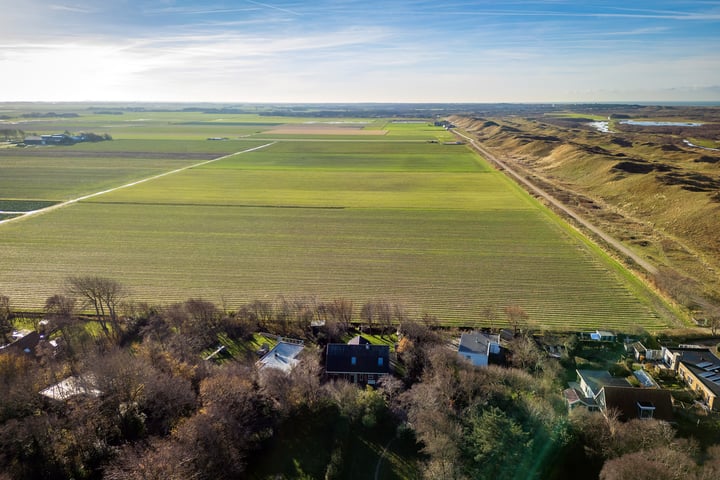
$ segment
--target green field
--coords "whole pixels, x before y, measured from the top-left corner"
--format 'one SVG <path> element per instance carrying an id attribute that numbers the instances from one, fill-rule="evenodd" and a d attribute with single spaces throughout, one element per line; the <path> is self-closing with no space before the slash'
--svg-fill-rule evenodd
<path id="1" fill-rule="evenodd" d="M 344 140 L 332 135 L 281 140 L 261 150 L 238 155 L 93 198 L 40 216 L 0 225 L 0 289 L 18 307 L 39 308 L 48 296 L 58 292 L 67 276 L 85 273 L 110 276 L 129 286 L 133 299 L 167 303 L 198 296 L 234 307 L 251 300 L 299 296 L 352 298 L 358 308 L 366 300 L 384 299 L 400 303 L 412 314 L 432 313 L 448 324 L 470 325 L 487 324 L 481 313 L 490 306 L 500 313 L 506 305 L 521 305 L 538 325 L 556 328 L 625 328 L 636 325 L 655 329 L 669 323 L 651 307 L 653 297 L 636 281 L 465 146 L 443 145 L 449 133 L 426 124 L 387 124 L 381 125 L 389 134 Z M 123 140 L 76 146 L 68 151 L 96 151 L 98 158 L 47 160 L 47 171 L 38 157 L 34 169 L 16 170 L 14 180 L 6 182 L 0 171 L 0 198 L 56 200 L 195 163 L 197 159 L 172 159 L 183 152 L 212 153 L 208 148 L 236 151 L 262 144 L 263 132 L 238 143 L 163 139 L 164 127 L 145 131 L 161 140 Z M 140 152 L 165 152 L 168 158 L 143 159 Z M 85 160 L 91 167 L 86 178 L 77 178 Z M 72 173 L 64 177 L 61 160 Z M 0 155 L 0 168 L 11 169 Z M 116 158 L 119 151 L 136 154 Z"/>

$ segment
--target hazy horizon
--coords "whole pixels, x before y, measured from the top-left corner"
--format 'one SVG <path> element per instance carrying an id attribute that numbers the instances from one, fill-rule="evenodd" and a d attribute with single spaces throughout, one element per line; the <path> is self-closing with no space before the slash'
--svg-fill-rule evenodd
<path id="1" fill-rule="evenodd" d="M 720 2 L 692 1 L 622 2 L 611 0 L 589 4 L 558 0 L 518 1 L 507 3 L 451 1 L 441 3 L 426 1 L 319 1 L 308 4 L 298 1 L 153 1 L 119 0 L 104 2 L 26 0 L 21 8 L 13 8 L 8 0 L 0 0 L 4 13 L 0 20 L 0 68 L 4 73 L 0 101 L 206 103 L 679 103 L 720 102 Z"/>

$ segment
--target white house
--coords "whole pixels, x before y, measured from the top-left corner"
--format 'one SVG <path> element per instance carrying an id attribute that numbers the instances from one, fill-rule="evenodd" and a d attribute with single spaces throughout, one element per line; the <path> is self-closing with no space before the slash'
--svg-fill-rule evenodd
<path id="1" fill-rule="evenodd" d="M 298 357 L 304 348 L 303 341 L 294 339 L 282 338 L 277 345 L 261 358 L 258 362 L 259 369 L 268 368 L 276 368 L 288 372 L 299 362 Z"/>
<path id="2" fill-rule="evenodd" d="M 474 366 L 487 366 L 490 354 L 500 354 L 500 335 L 487 334 L 478 332 L 473 333 L 465 334 L 461 335 L 460 343 L 458 349 L 459 354 L 470 361 Z"/>

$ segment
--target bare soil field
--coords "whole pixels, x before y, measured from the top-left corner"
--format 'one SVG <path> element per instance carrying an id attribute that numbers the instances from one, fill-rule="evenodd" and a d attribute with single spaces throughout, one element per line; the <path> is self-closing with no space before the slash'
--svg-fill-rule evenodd
<path id="1" fill-rule="evenodd" d="M 318 124 L 288 124 L 266 130 L 264 133 L 284 134 L 293 135 L 344 135 L 375 136 L 388 134 L 386 130 L 374 130 L 364 129 L 362 125 L 358 125 L 324 124 L 320 123 Z"/>

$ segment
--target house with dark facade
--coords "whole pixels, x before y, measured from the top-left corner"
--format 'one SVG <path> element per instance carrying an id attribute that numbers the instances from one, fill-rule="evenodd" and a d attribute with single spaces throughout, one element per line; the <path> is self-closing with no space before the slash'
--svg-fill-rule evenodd
<path id="1" fill-rule="evenodd" d="M 41 340 L 40 334 L 36 331 L 22 330 L 24 331 L 14 331 L 11 336 L 12 342 L 6 345 L 0 345 L 0 353 L 32 354 L 34 354 L 35 348 Z"/>
<path id="2" fill-rule="evenodd" d="M 389 347 L 385 345 L 372 345 L 368 343 L 354 344 L 344 344 L 332 343 L 327 345 L 326 354 L 326 374 L 328 378 L 342 378 L 359 385 L 374 385 L 381 377 L 390 374 L 390 360 Z"/>
<path id="3" fill-rule="evenodd" d="M 667 421 L 672 421 L 672 400 L 669 392 L 658 388 L 645 388 L 633 387 L 625 378 L 613 377 L 608 371 L 592 370 L 577 370 L 578 382 L 570 382 L 569 387 L 563 393 L 568 409 L 585 408 L 591 411 L 599 411 L 606 415 L 616 413 L 619 419 L 625 421 L 633 419 L 655 419 Z"/>

